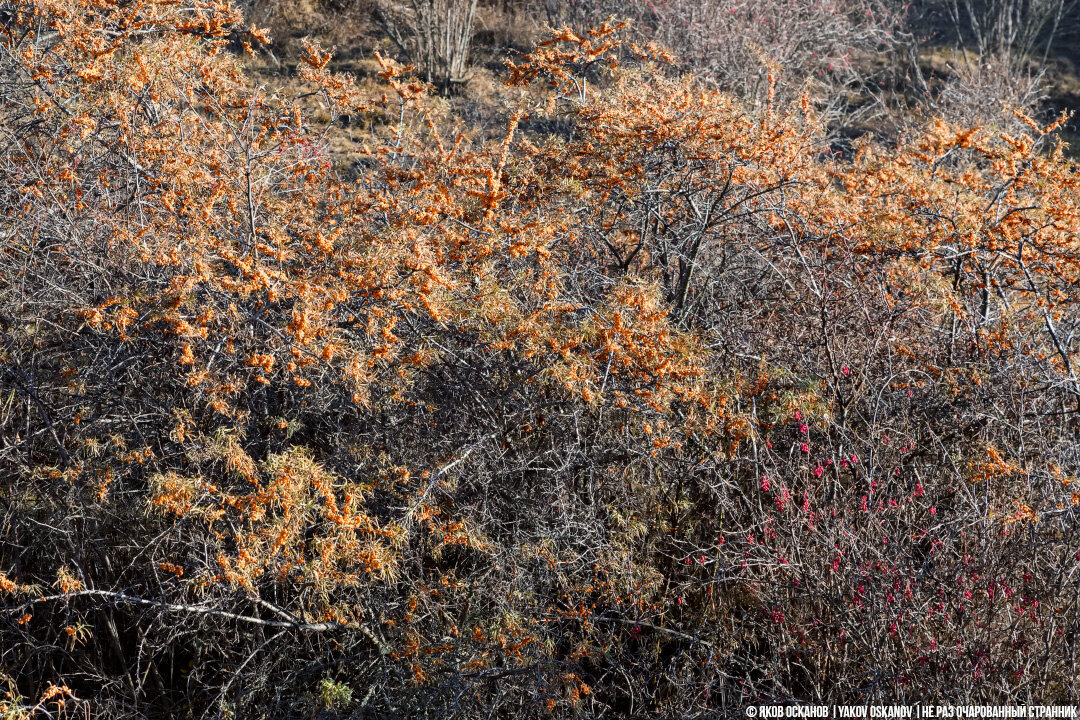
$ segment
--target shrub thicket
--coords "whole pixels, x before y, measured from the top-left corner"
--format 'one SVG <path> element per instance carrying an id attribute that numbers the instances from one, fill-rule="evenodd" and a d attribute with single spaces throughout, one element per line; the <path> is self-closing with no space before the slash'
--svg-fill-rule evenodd
<path id="1" fill-rule="evenodd" d="M 864 140 L 853 157 L 830 155 L 810 101 L 775 102 L 772 75 L 761 111 L 669 70 L 663 50 L 629 44 L 611 24 L 581 36 L 565 29 L 507 68 L 519 98 L 501 142 L 476 142 L 449 129 L 422 83 L 383 59 L 384 95 L 365 97 L 316 45 L 306 46 L 300 99 L 259 88 L 225 47 L 260 41 L 225 2 L 20 0 L 0 3 L 0 208 L 1 423 L 0 668 L 12 717 L 76 710 L 121 716 L 265 717 L 572 716 L 718 717 L 759 702 L 1074 702 L 1077 629 L 1077 300 L 1080 295 L 1080 176 L 1047 129 L 1021 116 L 1028 133 L 1011 136 L 936 122 L 910 144 L 886 148 Z M 303 105 L 312 97 L 373 127 L 364 160 L 348 174 L 337 171 Z"/>

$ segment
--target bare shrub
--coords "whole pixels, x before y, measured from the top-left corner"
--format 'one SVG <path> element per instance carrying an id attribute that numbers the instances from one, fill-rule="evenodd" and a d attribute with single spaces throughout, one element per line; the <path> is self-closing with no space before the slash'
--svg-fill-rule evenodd
<path id="1" fill-rule="evenodd" d="M 392 0 L 379 0 L 376 4 L 377 11 L 385 29 L 407 58 L 418 66 L 426 80 L 435 84 L 444 92 L 463 82 L 467 71 L 477 0 L 410 0 L 403 2 Z"/>
<path id="2" fill-rule="evenodd" d="M 1044 64 L 1055 41 L 1063 19 L 1067 17 L 1078 4 L 1074 0 L 949 0 L 948 8 L 959 36 L 973 43 L 975 52 L 981 56 L 1016 56 L 1020 58 L 1039 58 Z"/>
<path id="3" fill-rule="evenodd" d="M 1039 117 L 1046 97 L 1045 75 L 1042 71 L 1012 57 L 996 55 L 974 56 L 958 57 L 937 96 L 934 108 L 941 117 L 955 123 L 999 127 L 1003 130 L 1015 133 L 1023 130 L 1025 126 L 1012 112 L 1017 111 L 1031 117 Z"/>

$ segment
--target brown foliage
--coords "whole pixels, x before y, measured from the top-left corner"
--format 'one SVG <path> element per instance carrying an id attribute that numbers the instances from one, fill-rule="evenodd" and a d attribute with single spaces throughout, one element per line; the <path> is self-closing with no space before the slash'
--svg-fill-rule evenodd
<path id="1" fill-rule="evenodd" d="M 106 714 L 290 716 L 297 714 L 512 716 L 726 714 L 760 701 L 1075 700 L 1075 472 L 1076 353 L 1080 176 L 1044 127 L 1022 116 L 1027 132 L 1010 136 L 938 122 L 907 146 L 886 149 L 866 140 L 851 160 L 829 155 L 810 102 L 780 103 L 770 74 L 761 111 L 669 70 L 665 51 L 628 43 L 617 26 L 560 32 L 508 67 L 507 82 L 521 91 L 499 141 L 445 135 L 425 85 L 380 57 L 385 93 L 366 98 L 317 45 L 305 46 L 303 80 L 330 112 L 369 117 L 373 130 L 355 178 L 336 171 L 300 101 L 253 86 L 226 41 L 258 42 L 227 4 L 39 1 L 0 4 L 3 139 L 0 231 L 4 488 L 0 577 L 3 674 L 19 696 L 84 698 Z"/>

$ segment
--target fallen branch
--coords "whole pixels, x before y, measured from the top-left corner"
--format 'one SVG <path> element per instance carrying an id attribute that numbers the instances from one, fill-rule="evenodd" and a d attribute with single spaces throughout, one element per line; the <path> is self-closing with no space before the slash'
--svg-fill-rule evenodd
<path id="1" fill-rule="evenodd" d="M 290 629 L 305 632 L 359 631 L 378 648 L 380 655 L 388 655 L 389 651 L 384 642 L 371 630 L 365 626 L 354 623 L 337 623 L 333 622 L 313 623 L 305 622 L 284 610 L 257 598 L 256 603 L 274 611 L 283 620 L 271 620 L 234 613 L 202 605 L 193 605 L 150 600 L 112 591 L 100 590 L 84 590 L 42 597 L 28 601 L 16 607 L 4 608 L 5 613 L 23 613 L 34 605 L 83 597 L 94 597 L 112 600 L 117 602 L 158 608 L 169 611 L 214 616 L 266 627 Z"/>

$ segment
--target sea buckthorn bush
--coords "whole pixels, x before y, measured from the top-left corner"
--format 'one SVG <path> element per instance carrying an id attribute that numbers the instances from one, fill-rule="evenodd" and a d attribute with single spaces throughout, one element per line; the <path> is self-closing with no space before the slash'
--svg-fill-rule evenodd
<path id="1" fill-rule="evenodd" d="M 256 84 L 238 53 L 267 39 L 226 3 L 37 0 L 2 3 L 0 298 L 3 445 L 0 648 L 5 713 L 223 717 L 726 716 L 761 702 L 1076 702 L 1077 348 L 1080 176 L 1053 131 L 1020 113 L 1021 135 L 935 122 L 903 145 L 862 140 L 851 157 L 831 153 L 813 99 L 778 101 L 774 69 L 760 110 L 674 70 L 664 49 L 634 44 L 620 25 L 560 31 L 506 67 L 513 98 L 501 137 L 489 142 L 457 129 L 422 81 L 381 55 L 378 93 L 330 70 L 330 53 L 308 43 L 293 95 Z M 311 112 L 312 100 L 369 126 L 362 161 L 340 168 Z"/>

